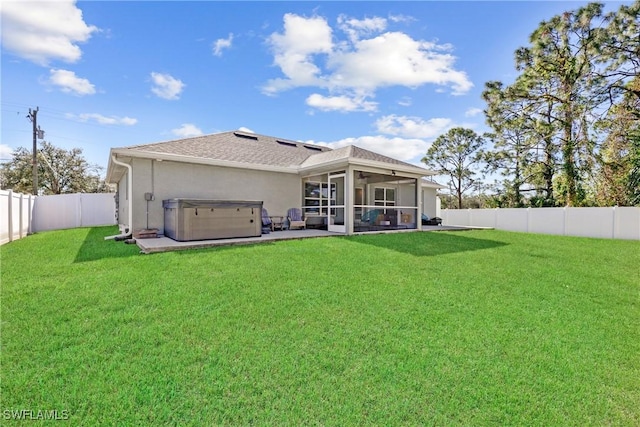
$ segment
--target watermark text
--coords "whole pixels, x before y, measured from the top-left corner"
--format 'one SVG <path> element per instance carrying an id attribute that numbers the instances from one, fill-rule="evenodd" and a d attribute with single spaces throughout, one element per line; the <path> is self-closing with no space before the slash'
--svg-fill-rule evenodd
<path id="1" fill-rule="evenodd" d="M 55 409 L 51 410 L 42 410 L 20 409 L 5 409 L 0 413 L 0 417 L 5 420 L 69 420 L 69 410 L 59 410 Z"/>

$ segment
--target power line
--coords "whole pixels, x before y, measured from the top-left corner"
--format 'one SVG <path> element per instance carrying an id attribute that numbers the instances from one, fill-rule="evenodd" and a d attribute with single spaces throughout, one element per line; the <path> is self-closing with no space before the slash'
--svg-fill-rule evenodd
<path id="1" fill-rule="evenodd" d="M 79 119 L 77 115 L 59 110 L 43 107 L 44 108 L 38 112 L 40 117 L 44 116 L 54 120 L 64 121 L 82 125 L 104 129 L 105 127 L 109 127 L 112 131 L 122 131 L 126 130 L 126 127 L 113 126 L 91 122 L 86 120 Z M 16 107 L 22 107 L 26 105 L 15 103 L 9 102 L 0 102 L 0 104 L 11 106 L 11 108 Z M 21 114 L 23 113 L 19 111 L 3 109 L 2 111 L 12 113 Z"/>
<path id="2" fill-rule="evenodd" d="M 5 113 L 16 113 L 16 115 L 19 115 L 23 113 L 20 111 L 4 109 L 0 110 Z"/>
<path id="3" fill-rule="evenodd" d="M 15 102 L 1 101 L 0 104 L 14 108 L 15 107 L 21 108 L 25 110 L 29 108 L 28 104 L 19 103 Z M 47 114 L 48 112 L 57 113 L 63 115 L 67 113 L 65 111 L 50 108 L 46 106 L 43 106 L 43 108 L 40 112 L 43 114 Z"/>
<path id="4" fill-rule="evenodd" d="M 1 130 L 4 132 L 12 132 L 23 133 L 27 133 L 31 131 L 22 130 L 18 129 L 5 128 Z"/>
<path id="5" fill-rule="evenodd" d="M 93 146 L 98 145 L 95 140 L 91 140 L 74 138 L 69 137 L 47 132 L 47 139 L 49 142 L 60 139 L 64 140 L 73 141 L 80 143 L 87 144 Z M 20 133 L 31 133 L 31 130 L 25 130 L 9 128 L 2 129 L 3 132 Z"/>

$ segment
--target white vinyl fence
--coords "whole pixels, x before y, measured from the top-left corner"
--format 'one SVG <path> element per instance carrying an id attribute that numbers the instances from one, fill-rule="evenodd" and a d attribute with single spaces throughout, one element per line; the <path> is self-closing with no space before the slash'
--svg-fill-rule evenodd
<path id="1" fill-rule="evenodd" d="M 31 195 L 26 195 L 18 193 L 14 193 L 10 190 L 0 190 L 0 245 L 25 237 L 31 231 L 30 226 L 32 222 L 32 216 L 35 197 Z"/>
<path id="2" fill-rule="evenodd" d="M 24 195 L 8 191 L 0 190 L 0 245 L 24 237 L 27 233 L 50 230 L 83 227 L 110 225 L 117 224 L 115 213 L 115 193 L 82 193 L 34 197 L 30 195 Z"/>
<path id="3" fill-rule="evenodd" d="M 441 216 L 445 225 L 488 227 L 504 230 L 547 234 L 619 239 L 640 240 L 640 207 L 598 207 L 576 208 L 563 207 L 562 208 L 482 209 L 452 210 L 446 209 L 441 211 Z"/>
<path id="4" fill-rule="evenodd" d="M 78 193 L 46 196 L 36 197 L 33 218 L 33 228 L 34 232 L 41 231 L 82 227 L 112 225 L 116 224 L 115 193 Z"/>

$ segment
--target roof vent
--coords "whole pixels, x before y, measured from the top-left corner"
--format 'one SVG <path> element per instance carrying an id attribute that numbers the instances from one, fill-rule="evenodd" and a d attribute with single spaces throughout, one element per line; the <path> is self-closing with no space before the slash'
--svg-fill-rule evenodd
<path id="1" fill-rule="evenodd" d="M 284 141 L 280 140 L 276 140 L 277 143 L 283 145 L 293 147 L 297 147 L 297 144 L 293 142 Z"/>
<path id="2" fill-rule="evenodd" d="M 322 151 L 322 148 L 314 146 L 304 145 L 304 147 L 310 150 L 317 151 Z"/>
<path id="3" fill-rule="evenodd" d="M 258 137 L 254 135 L 240 133 L 238 132 L 234 132 L 234 135 L 238 137 L 243 138 L 255 140 L 257 141 L 258 139 Z"/>

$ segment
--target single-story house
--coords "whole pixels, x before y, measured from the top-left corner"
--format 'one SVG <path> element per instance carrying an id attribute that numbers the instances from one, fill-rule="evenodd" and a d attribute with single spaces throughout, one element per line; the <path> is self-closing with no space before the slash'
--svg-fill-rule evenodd
<path id="1" fill-rule="evenodd" d="M 270 216 L 285 216 L 289 208 L 301 208 L 309 226 L 325 227 L 330 231 L 343 234 L 380 229 L 419 229 L 422 212 L 435 217 L 437 208 L 436 191 L 439 185 L 423 179 L 436 174 L 429 170 L 352 145 L 336 149 L 295 141 L 239 131 L 229 131 L 220 133 L 142 145 L 111 149 L 106 181 L 117 186 L 116 204 L 121 231 L 129 233 L 142 229 L 156 228 L 164 233 L 164 215 L 163 200 L 178 198 L 224 200 L 247 200 L 262 201 Z"/>

